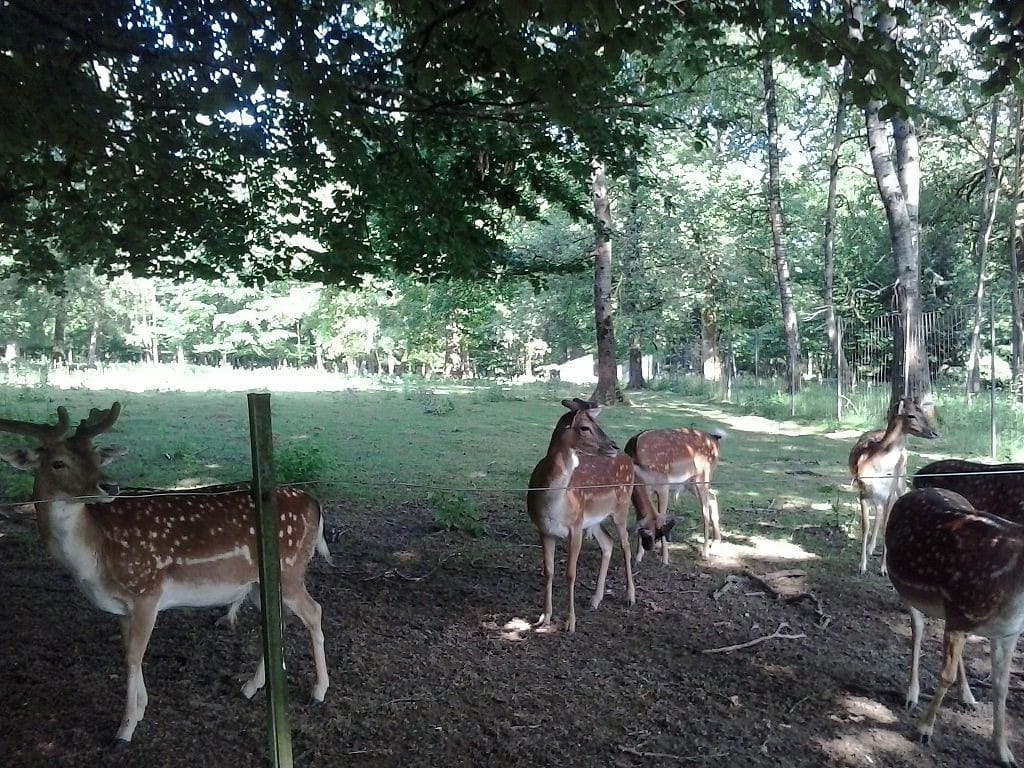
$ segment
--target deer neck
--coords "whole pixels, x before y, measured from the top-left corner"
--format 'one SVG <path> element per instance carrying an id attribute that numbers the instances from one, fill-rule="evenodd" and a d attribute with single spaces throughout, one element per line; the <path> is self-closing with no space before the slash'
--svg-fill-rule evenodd
<path id="1" fill-rule="evenodd" d="M 577 451 L 569 446 L 557 445 L 553 442 L 548 454 L 549 478 L 549 486 L 554 487 L 567 487 L 574 471 L 579 465 L 580 461 Z"/>
<path id="2" fill-rule="evenodd" d="M 112 600 L 109 593 L 102 557 L 103 535 L 89 513 L 86 504 L 79 501 L 52 500 L 44 502 L 36 502 L 37 523 L 48 552 L 67 569 L 75 579 L 78 587 L 98 608 L 113 613 L 124 614 L 123 603 Z"/>
<path id="3" fill-rule="evenodd" d="M 879 441 L 879 445 L 883 448 L 892 451 L 901 451 L 906 448 L 907 440 L 907 436 L 904 430 L 904 424 L 903 419 L 896 419 L 886 429 Z"/>

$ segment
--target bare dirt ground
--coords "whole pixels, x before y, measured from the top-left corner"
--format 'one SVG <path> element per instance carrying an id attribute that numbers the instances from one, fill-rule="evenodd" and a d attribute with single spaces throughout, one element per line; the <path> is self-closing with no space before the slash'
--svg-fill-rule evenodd
<path id="1" fill-rule="evenodd" d="M 991 764 L 987 643 L 973 638 L 965 655 L 981 708 L 969 713 L 951 695 L 940 716 L 936 738 L 927 748 L 916 743 L 913 717 L 901 708 L 909 658 L 907 617 L 885 578 L 855 574 L 854 542 L 835 527 L 802 527 L 790 536 L 753 511 L 722 510 L 727 540 L 711 563 L 701 563 L 693 546 L 676 543 L 669 567 L 648 556 L 637 572 L 637 605 L 625 606 L 620 552 L 613 559 L 607 597 L 596 613 L 586 610 L 600 555 L 594 542 L 586 542 L 580 566 L 578 632 L 539 634 L 520 627 L 540 614 L 540 555 L 520 505 L 488 509 L 491 537 L 480 541 L 432 531 L 430 511 L 414 506 L 376 511 L 327 506 L 328 520 L 342 528 L 333 568 L 318 560 L 310 569 L 310 590 L 323 605 L 332 684 L 323 707 L 306 707 L 312 672 L 306 634 L 293 618 L 287 628 L 290 717 L 297 766 L 749 766 L 981 766 Z M 178 611 L 161 614 L 144 667 L 151 702 L 128 750 L 110 751 L 123 706 L 125 684 L 117 620 L 93 608 L 40 546 L 31 514 L 5 509 L 0 514 L 0 686 L 4 703 L 0 736 L 0 767 L 221 766 L 243 768 L 268 765 L 264 699 L 245 701 L 239 690 L 258 658 L 258 616 L 248 608 L 235 630 L 215 625 L 218 611 Z M 1020 682 L 1015 673 L 1008 704 L 1011 748 L 1023 755 Z M 930 626 L 923 663 L 923 696 L 932 694 L 939 659 L 937 626 Z M 704 652 L 765 637 L 780 628 L 787 636 L 729 652 Z M 565 615 L 561 548 L 555 618 Z M 804 573 L 769 577 L 780 598 L 751 576 L 796 570 Z M 775 540 L 729 533 L 759 528 Z M 692 510 L 680 525 L 684 534 L 695 529 Z"/>

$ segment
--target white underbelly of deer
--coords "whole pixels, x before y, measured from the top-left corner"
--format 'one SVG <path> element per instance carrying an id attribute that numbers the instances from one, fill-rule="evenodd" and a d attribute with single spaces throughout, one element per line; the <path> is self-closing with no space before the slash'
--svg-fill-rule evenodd
<path id="1" fill-rule="evenodd" d="M 159 610 L 181 607 L 193 607 L 197 608 L 226 606 L 243 600 L 256 582 L 251 582 L 241 586 L 236 582 L 221 583 L 215 582 L 206 582 L 187 584 L 168 580 L 164 585 L 159 604 Z"/>

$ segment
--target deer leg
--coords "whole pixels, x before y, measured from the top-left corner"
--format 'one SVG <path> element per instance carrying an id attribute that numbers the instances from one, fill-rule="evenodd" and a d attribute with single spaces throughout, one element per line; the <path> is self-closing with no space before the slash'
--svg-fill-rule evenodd
<path id="1" fill-rule="evenodd" d="M 962 657 L 958 666 L 958 672 L 959 694 L 961 701 L 966 707 L 973 709 L 977 708 L 977 702 L 970 688 L 966 667 Z"/>
<path id="2" fill-rule="evenodd" d="M 656 530 L 658 527 L 658 521 L 664 521 L 666 518 L 669 491 L 667 486 L 657 486 L 653 488 L 653 492 L 657 499 L 657 514 L 654 522 Z M 660 542 L 662 554 L 663 562 L 667 562 L 667 542 L 663 536 Z M 645 553 L 641 544 L 638 548 L 635 562 L 638 567 L 643 559 Z M 641 489 L 643 493 L 650 493 L 650 490 L 646 486 Z"/>
<path id="3" fill-rule="evenodd" d="M 707 485 L 696 478 L 689 487 L 700 504 L 704 534 L 704 540 L 701 553 L 704 559 L 710 559 L 712 541 L 720 541 L 720 534 L 717 530 L 717 500 L 713 518 L 712 511 L 712 501 L 710 490 Z"/>
<path id="4" fill-rule="evenodd" d="M 310 596 L 303 582 L 301 582 L 282 597 L 285 605 L 300 618 L 310 635 L 316 677 L 312 693 L 312 704 L 319 704 L 323 702 L 329 685 L 329 680 L 325 655 L 325 640 L 322 628 L 322 606 Z"/>
<path id="5" fill-rule="evenodd" d="M 921 651 L 921 645 L 924 627 L 924 614 L 913 606 L 909 606 L 911 625 L 912 651 L 910 677 L 906 695 L 905 704 L 906 710 L 911 710 L 918 704 L 920 691 L 919 676 L 919 667 Z"/>
<path id="6" fill-rule="evenodd" d="M 635 587 L 630 558 L 629 540 L 626 522 L 628 514 L 628 507 L 617 517 L 615 521 L 619 536 L 620 545 L 623 550 L 625 574 L 627 585 L 627 601 L 630 606 L 634 605 L 636 600 L 635 591 Z M 664 538 L 663 539 L 663 547 L 665 547 Z"/>
<path id="7" fill-rule="evenodd" d="M 602 555 L 602 560 L 598 575 L 595 591 L 590 604 L 592 610 L 597 609 L 603 599 L 606 586 L 606 579 L 613 547 L 612 541 L 608 533 L 604 531 L 599 523 L 590 529 L 594 537 L 597 541 L 601 549 Z"/>
<path id="8" fill-rule="evenodd" d="M 266 680 L 265 656 L 261 642 L 261 651 L 255 671 L 252 678 L 243 685 L 242 692 L 246 699 L 252 699 L 255 694 L 264 687 Z M 262 612 L 261 598 L 259 588 L 259 582 L 251 584 L 247 597 L 257 611 Z"/>
<path id="9" fill-rule="evenodd" d="M 567 564 L 566 579 L 568 590 L 569 609 L 565 627 L 567 632 L 574 633 L 576 624 L 575 603 L 575 585 L 578 560 L 582 545 L 583 531 L 582 520 L 570 528 L 569 543 L 569 554 Z M 603 558 L 602 573 L 599 576 L 599 582 L 603 590 L 604 571 L 606 571 L 608 558 Z M 598 597 L 597 601 L 598 605 L 600 601 Z"/>
<path id="10" fill-rule="evenodd" d="M 928 744 L 933 734 L 935 721 L 943 699 L 948 690 L 956 681 L 958 669 L 967 635 L 963 632 L 951 631 L 947 628 L 944 632 L 943 641 L 943 665 L 939 678 L 937 691 L 921 719 L 918 728 L 921 743 Z"/>
<path id="11" fill-rule="evenodd" d="M 867 572 L 867 563 L 869 555 L 873 551 L 874 543 L 871 543 L 871 550 L 869 551 L 869 542 L 872 532 L 871 503 L 864 495 L 865 491 L 862 490 L 860 498 L 861 522 L 861 538 L 862 542 L 860 568 L 860 573 L 863 574 Z"/>
<path id="12" fill-rule="evenodd" d="M 553 603 L 553 585 L 555 542 L 553 537 L 541 534 L 542 558 L 542 564 L 545 583 L 545 594 L 543 611 L 534 627 L 545 627 L 549 625 L 552 617 Z"/>
<path id="13" fill-rule="evenodd" d="M 157 611 L 155 602 L 138 602 L 133 607 L 131 614 L 122 621 L 122 626 L 126 651 L 127 689 L 125 712 L 116 739 L 119 744 L 126 745 L 132 740 L 135 729 L 144 716 L 148 700 L 142 669 L 142 662 L 156 621 Z"/>
<path id="14" fill-rule="evenodd" d="M 1006 737 L 1006 701 L 1013 654 L 1019 634 L 990 639 L 990 650 L 993 684 L 993 726 L 992 743 L 997 755 L 998 760 L 1002 766 L 1016 766 L 1017 764 L 1007 744 Z"/>

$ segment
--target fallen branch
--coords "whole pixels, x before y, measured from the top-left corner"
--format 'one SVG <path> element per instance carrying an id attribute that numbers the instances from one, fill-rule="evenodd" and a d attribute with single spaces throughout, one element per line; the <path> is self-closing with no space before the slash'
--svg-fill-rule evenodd
<path id="1" fill-rule="evenodd" d="M 805 571 L 795 569 L 778 571 L 769 574 L 759 575 L 749 570 L 745 572 L 745 576 L 756 583 L 765 591 L 785 604 L 793 605 L 805 600 L 811 601 L 814 605 L 817 618 L 816 625 L 823 629 L 828 627 L 832 621 L 832 617 L 824 611 L 822 602 L 814 593 L 807 591 L 787 595 L 776 588 L 771 582 L 789 578 L 802 578 L 807 575 Z"/>
<path id="2" fill-rule="evenodd" d="M 425 574 L 418 576 L 409 576 L 402 573 L 396 568 L 389 569 L 379 574 L 362 579 L 361 581 L 365 582 L 383 578 L 398 578 L 406 581 L 415 582 L 422 582 L 434 576 L 448 560 L 459 555 L 457 551 L 443 557 L 434 568 Z"/>
<path id="3" fill-rule="evenodd" d="M 636 748 L 620 745 L 618 751 L 628 754 L 643 758 L 654 758 L 675 760 L 681 762 L 695 762 L 726 757 L 729 753 L 725 752 L 713 753 L 701 755 L 678 755 L 670 753 L 654 752 L 640 750 Z"/>
<path id="4" fill-rule="evenodd" d="M 803 633 L 798 633 L 790 634 L 782 632 L 783 628 L 788 629 L 792 628 L 787 623 L 783 622 L 779 626 L 776 631 L 768 635 L 751 640 L 744 643 L 702 650 L 702 653 L 709 654 L 726 653 L 751 647 L 771 639 L 801 639 L 807 636 Z"/>

